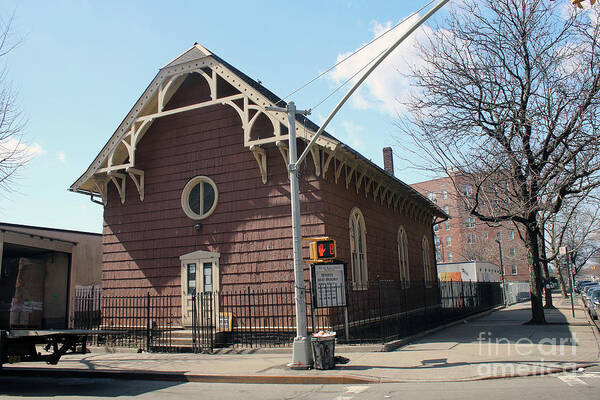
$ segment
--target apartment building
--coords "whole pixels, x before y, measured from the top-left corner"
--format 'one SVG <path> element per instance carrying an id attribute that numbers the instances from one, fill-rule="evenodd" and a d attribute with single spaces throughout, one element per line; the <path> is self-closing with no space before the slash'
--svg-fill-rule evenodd
<path id="1" fill-rule="evenodd" d="M 449 215 L 450 219 L 433 226 L 437 264 L 473 261 L 482 261 L 504 266 L 505 281 L 529 281 L 529 274 L 526 249 L 517 229 L 512 223 L 496 224 L 490 224 L 479 221 L 476 217 L 469 215 L 469 211 L 464 199 L 473 195 L 473 186 L 456 176 L 454 184 L 450 178 L 446 177 L 417 183 L 412 185 L 415 189 L 435 203 Z M 505 199 L 491 199 L 492 204 Z M 500 258 L 502 252 L 502 264 Z"/>

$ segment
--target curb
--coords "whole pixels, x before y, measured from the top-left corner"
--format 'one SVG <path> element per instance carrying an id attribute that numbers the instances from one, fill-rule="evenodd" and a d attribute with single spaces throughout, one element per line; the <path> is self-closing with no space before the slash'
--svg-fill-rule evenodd
<path id="1" fill-rule="evenodd" d="M 430 383 L 453 382 L 467 382 L 550 375 L 559 373 L 576 371 L 580 368 L 587 368 L 598 365 L 594 363 L 586 363 L 562 368 L 544 368 L 540 370 L 523 373 L 505 374 L 452 379 L 431 379 L 427 380 L 413 379 L 392 379 L 347 375 L 297 376 L 274 375 L 270 376 L 254 375 L 227 375 L 193 374 L 174 372 L 157 372 L 136 370 L 126 371 L 97 370 L 61 369 L 33 368 L 4 368 L 0 373 L 0 377 L 7 376 L 16 377 L 85 378 L 93 378 L 127 380 L 167 381 L 174 382 L 260 384 L 363 384 L 400 383 Z"/>
<path id="2" fill-rule="evenodd" d="M 272 384 L 370 384 L 383 382 L 378 378 L 370 378 L 347 375 L 301 376 L 293 376 L 275 375 L 271 376 L 251 375 L 227 375 L 193 374 L 173 372 L 129 371 L 88 370 L 68 369 L 22 368 L 9 368 L 2 369 L 0 376 L 23 377 L 79 378 L 97 378 L 127 380 L 140 380 L 182 382 L 214 383 Z"/>

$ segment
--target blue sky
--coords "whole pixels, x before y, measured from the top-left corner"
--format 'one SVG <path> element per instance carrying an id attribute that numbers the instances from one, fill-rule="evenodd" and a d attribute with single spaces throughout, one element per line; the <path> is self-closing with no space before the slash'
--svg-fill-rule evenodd
<path id="1" fill-rule="evenodd" d="M 67 188 L 83 173 L 140 95 L 162 66 L 197 42 L 203 45 L 282 97 L 336 63 L 338 58 L 356 49 L 424 5 L 426 1 L 229 1 L 209 2 L 187 1 L 52 1 L 2 0 L 0 16 L 5 22 L 13 13 L 13 37 L 22 43 L 5 58 L 8 80 L 18 95 L 18 100 L 26 120 L 25 136 L 35 155 L 16 181 L 14 192 L 0 194 L 0 221 L 4 222 L 97 232 L 102 231 L 102 207 L 89 201 L 89 197 L 68 192 Z M 418 58 L 409 42 L 394 54 L 335 118 L 328 131 L 382 166 L 381 149 L 401 139 L 394 123 L 400 110 L 397 105 L 410 83 L 402 74 Z M 301 108 L 311 108 L 374 54 L 370 49 L 338 68 L 326 77 L 290 98 Z M 428 179 L 396 156 L 396 176 L 410 183 Z M 323 121 L 347 89 L 314 110 L 311 118 L 318 123 Z"/>

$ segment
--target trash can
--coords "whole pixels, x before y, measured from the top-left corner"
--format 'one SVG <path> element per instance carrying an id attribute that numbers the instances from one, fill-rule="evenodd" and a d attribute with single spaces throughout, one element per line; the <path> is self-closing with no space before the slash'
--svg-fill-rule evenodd
<path id="1" fill-rule="evenodd" d="M 321 331 L 312 335 L 311 339 L 314 362 L 314 368 L 322 370 L 333 369 L 335 366 L 335 344 L 336 332 L 325 332 Z"/>

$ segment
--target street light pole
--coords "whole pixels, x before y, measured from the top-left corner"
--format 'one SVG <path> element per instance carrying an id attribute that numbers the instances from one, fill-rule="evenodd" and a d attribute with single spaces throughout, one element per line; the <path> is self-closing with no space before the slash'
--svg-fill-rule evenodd
<path id="1" fill-rule="evenodd" d="M 502 291 L 502 300 L 505 307 L 506 307 L 506 299 L 505 286 L 504 269 L 503 262 L 502 249 L 501 242 L 499 239 L 495 239 L 498 244 L 499 248 L 499 252 L 501 271 Z"/>
<path id="2" fill-rule="evenodd" d="M 310 115 L 310 110 L 304 111 L 296 109 L 294 102 L 290 101 L 285 108 L 269 106 L 264 109 L 269 111 L 286 112 L 288 116 L 289 148 L 288 161 L 288 167 L 290 182 L 290 191 L 292 215 L 293 249 L 294 265 L 295 289 L 296 333 L 293 345 L 293 360 L 288 366 L 295 369 L 306 369 L 312 367 L 313 361 L 311 346 L 307 336 L 307 329 L 305 291 L 301 251 L 301 233 L 298 180 L 297 171 L 299 167 L 328 124 L 354 92 L 383 60 L 401 43 L 408 37 L 422 24 L 450 0 L 439 0 L 432 8 L 408 28 L 406 32 L 376 60 L 340 101 L 314 135 L 302 154 L 298 158 L 296 151 L 296 135 L 295 122 L 296 114 Z"/>
<path id="3" fill-rule="evenodd" d="M 293 357 L 289 367 L 295 369 L 306 369 L 311 368 L 313 364 L 313 360 L 310 341 L 307 336 L 307 324 L 305 290 L 301 242 L 301 231 L 300 208 L 298 180 L 297 151 L 295 120 L 297 114 L 307 115 L 311 112 L 303 110 L 297 110 L 294 102 L 290 101 L 285 108 L 277 107 L 266 107 L 266 110 L 284 112 L 288 114 L 289 147 L 288 152 L 288 168 L 290 183 L 291 211 L 292 219 L 293 254 L 295 294 L 296 336 L 293 343 Z"/>

